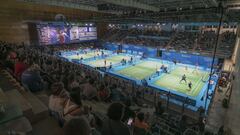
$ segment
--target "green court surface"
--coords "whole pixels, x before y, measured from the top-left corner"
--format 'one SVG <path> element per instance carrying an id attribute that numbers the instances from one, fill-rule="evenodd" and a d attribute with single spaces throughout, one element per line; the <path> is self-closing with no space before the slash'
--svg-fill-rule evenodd
<path id="1" fill-rule="evenodd" d="M 163 88 L 165 88 L 182 93 L 193 97 L 197 96 L 202 89 L 205 83 L 202 80 L 206 81 L 208 78 L 209 73 L 204 71 L 199 71 L 199 69 L 196 73 L 196 70 L 188 68 L 187 70 L 183 67 L 177 67 L 177 68 L 173 70 L 170 74 L 165 74 L 158 79 L 154 84 Z M 186 84 L 183 80 L 180 84 L 180 81 L 182 77 L 185 73 L 187 82 Z M 190 90 L 188 86 L 188 84 L 191 80 L 192 84 L 192 89 Z"/>
<path id="2" fill-rule="evenodd" d="M 112 63 L 112 65 L 119 63 L 120 63 L 123 58 L 127 60 L 127 61 L 130 60 L 130 56 L 121 55 L 117 55 L 115 56 L 108 57 L 105 59 L 101 59 L 88 62 L 88 64 L 94 67 L 103 67 L 111 65 L 109 64 Z M 104 62 L 104 61 L 106 60 L 106 66 Z"/>
<path id="3" fill-rule="evenodd" d="M 154 73 L 156 73 L 156 69 L 159 69 L 161 67 L 162 63 L 159 61 L 160 62 L 154 61 L 144 61 L 144 62 L 134 65 L 136 66 L 131 66 L 120 70 L 116 72 L 118 73 L 128 77 L 136 79 L 141 80 L 152 75 Z"/>

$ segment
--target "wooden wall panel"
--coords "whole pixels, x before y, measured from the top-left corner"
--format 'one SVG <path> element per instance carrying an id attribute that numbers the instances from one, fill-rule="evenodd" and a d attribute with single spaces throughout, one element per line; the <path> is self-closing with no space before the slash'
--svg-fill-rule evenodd
<path id="1" fill-rule="evenodd" d="M 88 11 L 76 9 L 66 8 L 54 6 L 42 5 L 35 4 L 23 2 L 18 2 L 15 0 L 1 0 L 0 3 L 0 40 L 4 40 L 5 41 L 18 43 L 25 42 L 23 43 L 29 44 L 29 37 L 28 26 L 26 22 L 30 20 L 32 21 L 36 20 L 47 21 L 54 21 L 54 19 L 55 15 L 60 14 L 61 14 L 65 15 L 68 21 L 77 21 L 81 22 L 81 19 L 86 19 L 93 15 L 98 16 L 96 15 L 100 15 L 103 13 L 100 13 Z M 99 32 L 104 31 L 101 27 Z M 101 33 L 98 35 L 102 35 Z"/>

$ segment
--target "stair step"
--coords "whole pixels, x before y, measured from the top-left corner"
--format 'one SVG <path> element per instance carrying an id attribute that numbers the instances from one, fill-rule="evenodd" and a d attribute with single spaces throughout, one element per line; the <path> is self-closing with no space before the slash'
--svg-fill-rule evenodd
<path id="1" fill-rule="evenodd" d="M 29 103 L 31 104 L 32 108 L 32 109 L 34 116 L 30 121 L 34 123 L 35 122 L 39 121 L 40 120 L 47 117 L 48 115 L 48 107 L 42 102 L 32 93 L 29 91 L 27 92 L 23 92 L 22 94 Z"/>
<path id="2" fill-rule="evenodd" d="M 0 125 L 0 134 L 3 135 L 8 135 L 6 134 L 10 131 L 14 131 L 28 134 L 32 133 L 32 127 L 29 121 L 26 117 L 20 117 L 20 118 L 10 121 L 4 124 Z"/>
<path id="3" fill-rule="evenodd" d="M 19 106 L 20 106 L 21 109 L 23 113 L 23 115 L 29 118 L 30 117 L 33 115 L 32 108 L 31 104 L 20 94 L 18 90 L 13 89 L 13 90 L 6 91 L 5 94 L 8 99 L 9 102 L 13 104 L 15 104 Z"/>
<path id="4" fill-rule="evenodd" d="M 93 110 L 99 112 L 103 114 L 106 114 L 108 107 L 107 105 L 103 105 L 102 103 L 96 103 L 98 102 L 84 100 L 83 103 L 85 105 L 91 106 Z"/>
<path id="5" fill-rule="evenodd" d="M 7 98 L 5 94 L 0 87 L 0 104 L 5 104 L 7 102 Z"/>

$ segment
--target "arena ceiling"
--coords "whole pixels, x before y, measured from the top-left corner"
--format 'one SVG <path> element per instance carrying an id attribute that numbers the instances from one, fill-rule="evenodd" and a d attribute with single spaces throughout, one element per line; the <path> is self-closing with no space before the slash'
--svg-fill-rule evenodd
<path id="1" fill-rule="evenodd" d="M 218 7 L 220 0 L 18 0 L 16 1 L 29 2 L 39 4 L 43 4 L 73 8 L 93 11 L 96 12 L 110 13 L 104 16 L 92 16 L 84 21 L 96 21 L 117 22 L 121 22 L 125 23 L 132 22 L 148 22 L 171 21 L 177 22 L 180 21 L 217 21 L 219 17 Z M 240 22 L 240 0 L 221 0 L 223 4 L 224 10 L 224 20 L 229 21 Z"/>

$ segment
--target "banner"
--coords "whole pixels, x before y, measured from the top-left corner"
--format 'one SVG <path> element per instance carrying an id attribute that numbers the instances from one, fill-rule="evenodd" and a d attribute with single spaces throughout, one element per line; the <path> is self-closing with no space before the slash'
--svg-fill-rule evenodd
<path id="1" fill-rule="evenodd" d="M 157 49 L 155 48 L 147 47 L 143 46 L 139 46 L 127 44 L 123 44 L 125 45 L 122 45 L 122 50 L 124 50 L 124 51 L 129 53 L 141 55 L 144 54 L 149 57 L 156 57 L 157 55 Z"/>
<path id="2" fill-rule="evenodd" d="M 210 57 L 197 55 L 184 53 L 173 52 L 163 51 L 162 54 L 162 58 L 166 60 L 172 61 L 175 60 L 179 62 L 180 63 L 195 65 L 198 65 L 206 68 L 210 68 L 212 63 L 212 60 L 214 60 Z M 216 58 L 214 63 L 215 65 L 218 64 L 218 58 Z"/>
<path id="3" fill-rule="evenodd" d="M 106 43 L 104 44 L 104 48 L 106 48 L 108 50 L 115 51 L 119 49 L 119 45 L 111 43 Z"/>

